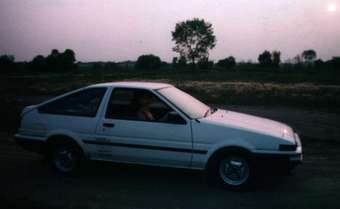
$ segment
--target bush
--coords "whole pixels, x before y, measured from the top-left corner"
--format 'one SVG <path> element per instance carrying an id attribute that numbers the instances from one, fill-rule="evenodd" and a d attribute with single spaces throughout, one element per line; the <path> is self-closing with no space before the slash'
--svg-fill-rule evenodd
<path id="1" fill-rule="evenodd" d="M 201 59 L 197 64 L 198 68 L 201 69 L 212 69 L 214 64 L 213 61 L 208 60 L 208 58 L 203 58 L 205 59 Z"/>
<path id="2" fill-rule="evenodd" d="M 217 66 L 218 66 L 225 69 L 229 69 L 233 68 L 236 64 L 235 58 L 231 56 L 229 57 L 228 57 L 224 59 L 219 60 L 217 64 Z"/>
<path id="3" fill-rule="evenodd" d="M 33 58 L 33 59 L 29 64 L 29 69 L 33 71 L 43 71 L 47 69 L 47 65 L 45 57 L 41 55 L 37 55 L 37 56 Z"/>
<path id="4" fill-rule="evenodd" d="M 110 61 L 112 62 L 107 62 L 104 64 L 104 68 L 107 70 L 117 70 L 119 68 L 116 62 Z"/>
<path id="5" fill-rule="evenodd" d="M 180 58 L 174 57 L 172 63 L 172 67 L 175 69 L 182 69 L 187 67 L 187 61 L 185 57 L 181 56 Z"/>
<path id="6" fill-rule="evenodd" d="M 156 70 L 160 68 L 161 64 L 162 63 L 160 58 L 157 56 L 150 54 L 148 55 L 143 55 L 139 56 L 136 63 L 135 68 L 140 69 L 145 69 Z"/>

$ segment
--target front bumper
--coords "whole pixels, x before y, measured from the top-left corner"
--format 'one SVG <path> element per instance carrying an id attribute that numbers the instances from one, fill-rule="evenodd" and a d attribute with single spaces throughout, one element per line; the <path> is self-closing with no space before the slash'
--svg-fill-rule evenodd
<path id="1" fill-rule="evenodd" d="M 263 174 L 284 175 L 288 174 L 297 166 L 302 163 L 302 154 L 288 154 L 290 155 L 284 154 L 256 154 L 253 159 L 253 164 L 254 168 L 258 173 Z"/>
<path id="2" fill-rule="evenodd" d="M 302 163 L 303 159 L 302 148 L 301 140 L 297 134 L 294 134 L 294 138 L 296 143 L 296 150 L 294 151 L 284 151 L 280 152 L 280 151 L 273 153 L 257 153 L 253 155 L 254 162 L 255 166 L 263 170 L 263 169 L 268 170 L 266 169 L 274 170 L 279 172 L 284 171 L 289 171 L 298 165 Z"/>

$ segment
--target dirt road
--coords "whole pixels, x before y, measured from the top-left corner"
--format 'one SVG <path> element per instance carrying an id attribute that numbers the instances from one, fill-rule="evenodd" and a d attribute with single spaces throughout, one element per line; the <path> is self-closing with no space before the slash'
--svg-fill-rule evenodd
<path id="1" fill-rule="evenodd" d="M 1 167 L 0 180 L 0 192 L 1 208 L 72 208 L 76 209 L 87 208 L 148 209 L 176 209 L 181 208 L 188 209 L 193 208 L 197 209 L 250 208 L 273 208 L 277 209 L 284 208 L 309 208 L 335 209 L 340 208 L 340 144 L 303 138 L 304 146 L 304 164 L 296 168 L 291 175 L 282 177 L 266 176 L 257 180 L 256 184 L 247 192 L 235 192 L 223 190 L 208 182 L 201 172 L 176 169 L 157 168 L 137 166 L 129 166 L 116 164 L 92 162 L 83 170 L 81 175 L 76 177 L 63 177 L 56 174 L 50 169 L 46 161 L 38 155 L 23 150 L 17 146 L 7 134 L 2 134 L 0 141 L 0 163 Z"/>

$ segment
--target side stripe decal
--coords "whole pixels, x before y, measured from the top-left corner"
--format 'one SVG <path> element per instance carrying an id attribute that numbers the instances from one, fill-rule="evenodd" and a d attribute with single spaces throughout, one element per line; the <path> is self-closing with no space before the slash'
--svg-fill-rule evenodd
<path id="1" fill-rule="evenodd" d="M 136 148 L 141 149 L 160 150 L 166 151 L 181 152 L 186 152 L 198 154 L 205 154 L 208 152 L 205 150 L 195 150 L 183 148 L 164 147 L 156 146 L 145 145 L 129 144 L 122 143 L 108 142 L 103 142 L 87 140 L 83 140 L 83 141 L 85 144 L 104 145 L 110 146 L 125 147 Z"/>

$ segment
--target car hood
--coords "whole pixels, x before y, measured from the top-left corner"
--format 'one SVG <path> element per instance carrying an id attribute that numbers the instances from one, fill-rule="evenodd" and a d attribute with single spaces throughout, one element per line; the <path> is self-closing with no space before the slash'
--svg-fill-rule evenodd
<path id="1" fill-rule="evenodd" d="M 234 128 L 240 129 L 253 132 L 260 134 L 268 135 L 276 137 L 285 139 L 294 143 L 294 133 L 291 127 L 285 124 L 272 120 L 260 117 L 250 115 L 221 109 L 218 109 L 217 111 L 204 119 L 206 122 L 229 127 Z"/>

